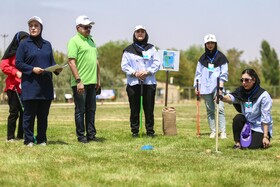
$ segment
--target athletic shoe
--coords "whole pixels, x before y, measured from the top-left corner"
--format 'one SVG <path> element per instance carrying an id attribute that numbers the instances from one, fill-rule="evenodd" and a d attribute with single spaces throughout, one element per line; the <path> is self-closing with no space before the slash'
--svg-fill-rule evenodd
<path id="1" fill-rule="evenodd" d="M 211 132 L 210 137 L 211 138 L 215 138 L 216 134 L 215 132 Z"/>
<path id="2" fill-rule="evenodd" d="M 42 146 L 47 146 L 46 142 L 41 142 L 43 143 L 36 144 Z"/>
<path id="3" fill-rule="evenodd" d="M 97 138 L 95 136 L 91 138 L 87 138 L 87 140 L 88 142 L 93 141 L 97 141 Z"/>
<path id="4" fill-rule="evenodd" d="M 132 136 L 134 138 L 138 138 L 139 136 L 139 134 L 137 133 L 133 133 Z"/>
<path id="5" fill-rule="evenodd" d="M 226 133 L 224 132 L 223 131 L 220 135 L 221 139 L 226 139 L 227 137 Z"/>
<path id="6" fill-rule="evenodd" d="M 28 142 L 30 143 L 26 144 L 26 146 L 31 147 L 35 146 L 34 145 L 34 143 L 32 142 Z"/>
<path id="7" fill-rule="evenodd" d="M 78 140 L 78 142 L 86 144 L 87 143 L 88 143 L 87 139 L 85 138 L 81 138 L 83 139 Z"/>
<path id="8" fill-rule="evenodd" d="M 236 143 L 233 147 L 233 149 L 237 150 L 242 148 L 241 147 L 241 146 L 237 144 Z"/>
<path id="9" fill-rule="evenodd" d="M 15 142 L 15 139 L 10 139 L 5 141 L 7 142 L 5 143 L 10 143 Z"/>
<path id="10" fill-rule="evenodd" d="M 154 138 L 156 135 L 154 134 L 147 134 L 148 137 Z"/>

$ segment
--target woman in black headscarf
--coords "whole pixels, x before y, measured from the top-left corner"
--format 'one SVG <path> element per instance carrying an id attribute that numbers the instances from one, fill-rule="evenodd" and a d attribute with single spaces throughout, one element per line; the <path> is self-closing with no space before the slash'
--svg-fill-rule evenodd
<path id="1" fill-rule="evenodd" d="M 159 56 L 156 49 L 153 45 L 148 43 L 148 34 L 146 30 L 141 24 L 135 27 L 133 35 L 133 43 L 124 49 L 121 65 L 122 71 L 126 73 L 127 77 L 127 86 L 126 90 L 128 95 L 130 106 L 130 124 L 132 135 L 132 137 L 138 137 L 139 133 L 139 126 L 141 118 L 140 114 L 141 108 L 141 96 L 143 99 L 143 107 L 145 115 L 145 120 L 146 134 L 150 137 L 154 137 L 154 108 L 156 88 L 156 83 L 155 73 L 159 70 L 160 66 L 160 61 Z"/>
<path id="2" fill-rule="evenodd" d="M 215 35 L 211 34 L 207 34 L 204 38 L 204 42 L 205 52 L 200 58 L 197 64 L 194 81 L 194 87 L 199 89 L 195 89 L 195 95 L 201 95 L 204 100 L 207 114 L 207 118 L 208 124 L 210 128 L 211 133 L 210 134 L 210 138 L 215 138 L 220 131 L 220 138 L 223 139 L 227 138 L 226 129 L 226 121 L 225 116 L 224 103 L 220 102 L 216 106 L 213 99 L 215 97 L 218 84 L 220 89 L 219 94 L 223 94 L 224 85 L 228 80 L 228 60 L 222 52 L 218 50 L 218 45 L 217 40 Z M 215 129 L 215 115 L 216 107 L 219 109 L 218 115 L 218 119 L 219 129 Z M 219 83 L 217 83 L 217 78 L 219 78 Z"/>
<path id="3" fill-rule="evenodd" d="M 7 75 L 6 81 L 5 79 L 6 86 L 4 90 L 7 94 L 8 98 L 9 109 L 9 113 L 7 125 L 7 142 L 12 142 L 15 140 L 15 136 L 16 124 L 18 117 L 19 119 L 17 133 L 17 139 L 23 139 L 22 116 L 22 109 L 21 102 L 19 97 L 21 93 L 20 82 L 21 84 L 21 77 L 22 73 L 15 66 L 15 56 L 20 42 L 25 39 L 29 36 L 29 34 L 23 31 L 19 31 L 21 32 L 16 33 L 12 41 L 5 52 L 3 57 L 2 58 L 1 63 L 1 67 L 2 71 Z"/>
<path id="4" fill-rule="evenodd" d="M 273 122 L 271 114 L 272 103 L 272 99 L 267 91 L 260 87 L 260 80 L 256 72 L 252 69 L 245 69 L 242 73 L 240 81 L 242 86 L 238 87 L 235 91 L 225 96 L 220 98 L 223 102 L 237 104 L 239 105 L 239 111 L 243 114 L 237 114 L 233 119 L 233 134 L 235 142 L 234 148 L 237 149 L 242 147 L 246 147 L 251 149 L 262 148 L 268 148 L 270 144 L 270 139 L 272 138 Z M 250 132 L 246 133 L 244 125 L 249 127 Z"/>
<path id="5" fill-rule="evenodd" d="M 16 56 L 16 67 L 22 71 L 22 97 L 24 109 L 23 118 L 24 144 L 28 146 L 32 146 L 36 143 L 43 146 L 47 145 L 47 135 L 46 135 L 48 123 L 48 116 L 51 103 L 54 97 L 54 92 L 52 80 L 52 73 L 44 70 L 47 68 L 56 65 L 56 63 L 54 59 L 52 47 L 50 42 L 42 38 L 43 23 L 40 17 L 36 16 L 32 16 L 28 21 L 29 32 L 30 36 L 25 41 L 21 43 L 17 51 Z M 37 135 L 35 139 L 34 132 L 34 126 L 35 118 L 37 118 Z M 58 69 L 54 71 L 58 74 L 63 69 Z"/>

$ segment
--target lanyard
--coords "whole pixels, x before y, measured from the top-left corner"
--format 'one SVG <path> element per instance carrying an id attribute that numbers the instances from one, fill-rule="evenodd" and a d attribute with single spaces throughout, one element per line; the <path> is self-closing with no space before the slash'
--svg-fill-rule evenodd
<path id="1" fill-rule="evenodd" d="M 218 50 L 217 50 L 213 57 L 214 58 L 210 58 L 208 55 L 207 57 L 210 61 L 211 65 L 212 64 L 218 52 Z"/>
<path id="2" fill-rule="evenodd" d="M 250 99 L 257 90 L 258 90 L 259 86 L 257 86 L 253 91 L 251 95 L 250 93 L 250 96 L 248 98 L 248 102 L 250 102 Z"/>
<path id="3" fill-rule="evenodd" d="M 137 44 L 135 43 L 134 42 L 135 45 L 144 51 L 145 51 L 145 49 Z"/>

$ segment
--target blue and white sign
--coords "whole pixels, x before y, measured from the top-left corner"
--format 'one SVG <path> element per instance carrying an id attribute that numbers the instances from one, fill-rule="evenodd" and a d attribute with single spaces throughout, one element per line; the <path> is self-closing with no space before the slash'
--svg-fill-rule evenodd
<path id="1" fill-rule="evenodd" d="M 160 70 L 177 71 L 179 71 L 179 63 L 180 55 L 180 51 L 163 50 L 158 50 L 161 61 L 161 65 Z"/>

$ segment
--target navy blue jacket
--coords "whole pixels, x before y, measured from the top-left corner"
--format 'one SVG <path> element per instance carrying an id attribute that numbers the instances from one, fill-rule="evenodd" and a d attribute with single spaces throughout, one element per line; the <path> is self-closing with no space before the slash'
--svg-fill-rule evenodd
<path id="1" fill-rule="evenodd" d="M 34 67 L 39 67 L 43 68 L 43 69 L 56 64 L 54 60 L 51 43 L 43 39 L 43 44 L 41 49 L 37 47 L 30 37 L 25 40 L 21 42 L 17 50 L 16 57 L 16 66 L 22 73 L 22 80 L 21 84 L 22 90 L 22 101 L 29 100 L 53 100 L 54 96 L 53 86 L 52 79 L 52 72 L 44 72 L 38 75 L 32 72 Z"/>

